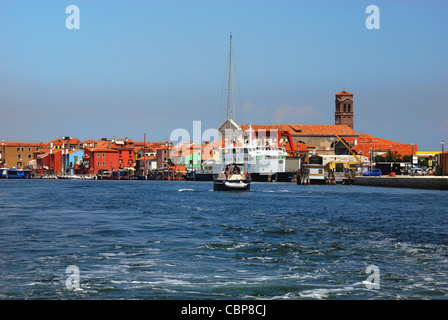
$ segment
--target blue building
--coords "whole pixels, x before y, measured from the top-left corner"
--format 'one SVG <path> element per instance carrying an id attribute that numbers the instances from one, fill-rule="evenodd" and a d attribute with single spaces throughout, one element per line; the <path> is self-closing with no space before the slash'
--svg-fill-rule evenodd
<path id="1" fill-rule="evenodd" d="M 69 151 L 65 158 L 65 171 L 66 173 L 71 175 L 75 174 L 77 169 L 79 168 L 79 164 L 83 159 L 84 154 L 84 150 L 82 149 L 76 149 L 72 151 Z"/>

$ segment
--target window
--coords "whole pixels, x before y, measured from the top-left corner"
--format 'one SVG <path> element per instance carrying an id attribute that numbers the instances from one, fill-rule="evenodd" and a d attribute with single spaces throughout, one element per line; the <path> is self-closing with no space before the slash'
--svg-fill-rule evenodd
<path id="1" fill-rule="evenodd" d="M 20 153 L 19 155 L 18 153 L 18 159 L 21 159 L 22 158 Z"/>
<path id="2" fill-rule="evenodd" d="M 346 104 L 344 104 L 343 107 L 343 111 L 345 114 L 346 110 Z"/>
<path id="3" fill-rule="evenodd" d="M 348 112 L 351 113 L 351 106 L 349 103 L 348 108 Z"/>
<path id="4" fill-rule="evenodd" d="M 28 154 L 28 158 L 31 159 L 31 154 Z"/>
<path id="5" fill-rule="evenodd" d="M 103 158 L 105 157 L 105 153 L 102 154 Z"/>
<path id="6" fill-rule="evenodd" d="M 121 159 L 119 159 L 119 164 L 122 164 L 123 162 L 123 160 Z"/>
<path id="7" fill-rule="evenodd" d="M 17 148 L 17 152 L 20 152 L 20 148 Z"/>
<path id="8" fill-rule="evenodd" d="M 131 156 L 132 155 L 132 151 L 129 151 L 129 156 Z"/>
<path id="9" fill-rule="evenodd" d="M 22 166 L 22 162 L 17 162 L 17 167 L 21 167 Z"/>
<path id="10" fill-rule="evenodd" d="M 97 153 L 97 158 L 99 158 L 100 157 L 100 153 Z"/>
<path id="11" fill-rule="evenodd" d="M 31 147 L 30 148 L 29 146 L 28 151 L 31 152 Z"/>
<path id="12" fill-rule="evenodd" d="M 105 166 L 105 161 L 104 162 L 103 160 L 102 165 Z"/>
<path id="13" fill-rule="evenodd" d="M 97 161 L 97 166 L 100 166 L 100 161 Z"/>

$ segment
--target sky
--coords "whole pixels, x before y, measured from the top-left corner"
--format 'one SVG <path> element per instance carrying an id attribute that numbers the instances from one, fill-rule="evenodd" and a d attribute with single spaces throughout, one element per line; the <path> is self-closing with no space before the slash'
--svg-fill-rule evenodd
<path id="1" fill-rule="evenodd" d="M 416 143 L 420 150 L 441 150 L 441 140 L 448 141 L 448 25 L 446 1 L 350 0 L 331 1 L 267 0 L 59 0 L 49 1 L 1 0 L 0 7 L 0 137 L 7 141 L 44 142 L 63 136 L 69 136 L 81 139 L 126 138 L 141 141 L 146 133 L 146 141 L 169 141 L 172 131 L 181 127 L 193 133 L 193 121 L 201 121 L 201 129 L 216 128 L 223 122 L 230 33 L 232 40 L 237 92 L 235 120 L 242 124 L 334 124 L 335 93 L 345 90 L 354 94 L 354 131 L 403 143 Z M 66 9 L 70 4 L 79 7 L 79 29 L 67 29 L 66 20 L 74 21 Z M 379 30 L 365 27 L 372 13 L 365 11 L 370 4 L 379 8 Z"/>

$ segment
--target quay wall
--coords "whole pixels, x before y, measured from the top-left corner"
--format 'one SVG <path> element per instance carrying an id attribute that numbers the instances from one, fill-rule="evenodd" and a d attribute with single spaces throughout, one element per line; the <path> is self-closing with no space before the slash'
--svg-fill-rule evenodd
<path id="1" fill-rule="evenodd" d="M 429 189 L 448 190 L 448 177 L 439 177 L 429 176 L 431 177 L 424 176 L 414 177 L 406 176 L 384 177 L 356 176 L 354 183 L 356 185 L 369 186 L 386 187 L 409 188 L 425 189 Z"/>

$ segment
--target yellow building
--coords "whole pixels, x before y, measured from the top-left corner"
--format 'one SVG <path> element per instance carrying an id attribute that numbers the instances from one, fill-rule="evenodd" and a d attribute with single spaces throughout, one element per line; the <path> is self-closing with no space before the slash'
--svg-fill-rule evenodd
<path id="1" fill-rule="evenodd" d="M 22 168 L 26 167 L 28 162 L 34 159 L 34 153 L 41 147 L 40 143 L 9 142 L 2 141 L 0 152 L 0 164 L 5 167 L 10 168 L 16 167 L 17 168 Z"/>

